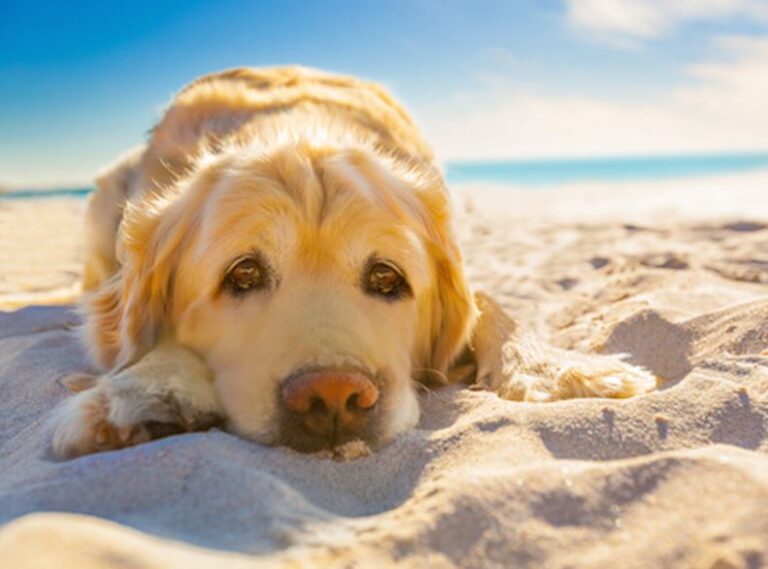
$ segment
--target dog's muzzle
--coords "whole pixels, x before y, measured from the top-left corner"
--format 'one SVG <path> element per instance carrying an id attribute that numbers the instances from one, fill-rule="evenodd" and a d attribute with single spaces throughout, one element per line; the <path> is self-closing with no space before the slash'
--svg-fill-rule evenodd
<path id="1" fill-rule="evenodd" d="M 375 413 L 379 399 L 379 390 L 370 379 L 360 373 L 332 370 L 323 370 L 298 374 L 290 377 L 284 381 L 281 390 L 281 399 L 288 418 L 285 424 L 288 445 L 301 450 L 317 450 L 324 447 L 331 448 L 354 439 L 365 439 L 370 429 L 372 417 Z"/>

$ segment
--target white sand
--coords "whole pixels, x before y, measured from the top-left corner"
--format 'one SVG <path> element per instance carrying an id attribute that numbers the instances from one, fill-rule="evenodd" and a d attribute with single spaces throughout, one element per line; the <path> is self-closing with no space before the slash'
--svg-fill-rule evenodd
<path id="1" fill-rule="evenodd" d="M 491 394 L 454 387 L 423 395 L 420 427 L 374 455 L 349 462 L 337 462 L 259 446 L 219 431 L 177 436 L 130 449 L 58 463 L 47 452 L 46 412 L 67 394 L 55 380 L 86 365 L 71 325 L 76 319 L 66 307 L 29 308 L 0 316 L 0 522 L 9 522 L 0 533 L 0 561 L 15 568 L 337 566 L 378 566 L 395 560 L 407 566 L 530 567 L 760 567 L 768 565 L 768 229 L 768 179 L 764 186 L 741 186 L 736 179 L 684 190 L 590 188 L 588 200 L 570 192 L 507 192 L 500 207 L 497 190 L 462 187 L 457 196 L 462 239 L 472 284 L 491 293 L 524 321 L 560 346 L 626 353 L 667 380 L 659 392 L 632 400 L 577 400 L 547 404 L 506 402 Z M 81 250 L 75 243 L 66 256 L 46 250 L 54 290 Z M 76 226 L 77 207 L 57 204 L 14 207 L 49 211 L 65 227 Z M 18 283 L 20 267 L 5 262 L 14 272 L 10 280 Z"/>
<path id="2" fill-rule="evenodd" d="M 32 304 L 50 304 L 60 302 L 70 302 L 79 294 L 81 270 L 84 200 L 62 198 L 42 201 L 0 201 L 0 310 Z"/>

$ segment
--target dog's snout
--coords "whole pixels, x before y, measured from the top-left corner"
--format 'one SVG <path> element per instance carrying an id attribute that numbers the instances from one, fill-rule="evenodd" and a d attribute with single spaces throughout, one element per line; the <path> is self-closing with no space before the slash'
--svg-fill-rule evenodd
<path id="1" fill-rule="evenodd" d="M 336 415 L 342 420 L 356 413 L 370 409 L 376 404 L 379 394 L 378 390 L 369 379 L 360 374 L 328 371 L 302 374 L 288 379 L 283 386 L 282 393 L 283 399 L 287 407 L 292 411 L 300 415 Z"/>
<path id="2" fill-rule="evenodd" d="M 381 394 L 378 388 L 370 378 L 361 373 L 335 370 L 320 370 L 294 375 L 284 381 L 281 390 L 281 397 L 285 411 L 282 432 L 282 440 L 286 445 L 302 451 L 314 451 L 336 447 L 352 440 L 362 440 L 370 443 L 374 438 Z"/>

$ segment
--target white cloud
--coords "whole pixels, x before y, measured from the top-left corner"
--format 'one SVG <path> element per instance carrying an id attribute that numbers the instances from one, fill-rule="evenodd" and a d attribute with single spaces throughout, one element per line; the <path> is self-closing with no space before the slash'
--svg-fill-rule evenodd
<path id="1" fill-rule="evenodd" d="M 712 20 L 740 16 L 768 22 L 768 5 L 762 0 L 565 0 L 566 10 L 566 20 L 573 28 L 589 33 L 598 39 L 621 46 L 631 46 L 640 41 L 658 37 L 668 32 L 687 20 Z"/>
<path id="2" fill-rule="evenodd" d="M 447 159 L 473 159 L 648 154 L 768 150 L 768 35 L 761 37 L 733 36 L 718 38 L 715 43 L 720 49 L 720 59 L 695 64 L 684 69 L 684 80 L 655 99 L 613 100 L 600 97 L 580 97 L 561 95 L 531 86 L 519 88 L 497 82 L 428 109 L 418 115 L 441 157 Z"/>
<path id="3" fill-rule="evenodd" d="M 697 84 L 679 88 L 676 93 L 678 99 L 690 106 L 711 112 L 756 119 L 768 115 L 768 37 L 724 36 L 715 41 L 727 55 L 731 56 L 731 60 L 695 64 L 687 68 L 688 75 L 698 80 Z M 765 138 L 768 142 L 768 131 Z"/>

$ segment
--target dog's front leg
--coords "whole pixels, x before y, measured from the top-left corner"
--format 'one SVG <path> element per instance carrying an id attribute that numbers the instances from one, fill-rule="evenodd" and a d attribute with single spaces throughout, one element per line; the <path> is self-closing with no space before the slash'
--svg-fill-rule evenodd
<path id="1" fill-rule="evenodd" d="M 625 361 L 622 355 L 588 354 L 554 347 L 540 340 L 533 333 L 523 331 L 502 309 L 494 300 L 482 293 L 476 293 L 475 298 L 479 314 L 472 341 L 477 368 L 476 388 L 496 391 L 502 398 L 525 401 L 549 401 L 581 397 L 599 397 L 624 398 L 652 391 L 656 386 L 656 378 L 648 371 Z"/>
<path id="2" fill-rule="evenodd" d="M 132 366 L 97 377 L 78 374 L 64 379 L 63 383 L 78 393 L 61 404 L 52 417 L 53 433 L 52 447 L 54 454 L 60 457 L 71 457 L 130 446 L 169 434 L 206 429 L 219 424 L 222 416 L 220 404 L 213 386 L 213 374 L 204 362 L 188 350 L 169 340 L 161 343 Z"/>

